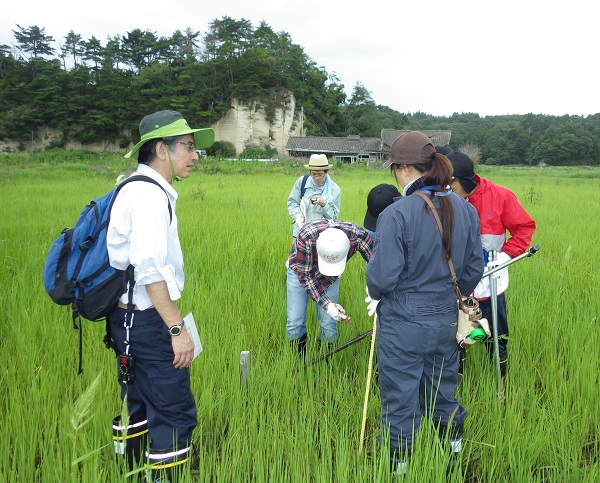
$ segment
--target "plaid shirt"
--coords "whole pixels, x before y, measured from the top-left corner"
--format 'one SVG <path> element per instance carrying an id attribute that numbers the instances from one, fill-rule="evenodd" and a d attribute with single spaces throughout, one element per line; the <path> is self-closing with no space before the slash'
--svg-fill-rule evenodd
<path id="1" fill-rule="evenodd" d="M 316 301 L 324 309 L 331 301 L 326 294 L 326 289 L 338 278 L 334 276 L 325 276 L 318 271 L 318 258 L 316 244 L 319 234 L 327 228 L 339 228 L 348 236 L 350 243 L 347 260 L 351 258 L 358 250 L 365 261 L 369 260 L 373 246 L 373 241 L 364 229 L 352 223 L 327 219 L 319 219 L 307 223 L 301 228 L 289 254 L 289 268 L 296 273 L 300 282 L 304 287 L 309 297 Z"/>

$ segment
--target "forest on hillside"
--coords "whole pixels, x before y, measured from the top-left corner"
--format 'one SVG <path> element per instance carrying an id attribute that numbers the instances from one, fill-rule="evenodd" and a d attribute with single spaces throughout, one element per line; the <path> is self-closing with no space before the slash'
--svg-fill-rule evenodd
<path id="1" fill-rule="evenodd" d="M 55 38 L 46 34 L 44 27 L 16 25 L 13 32 L 15 43 L 0 46 L 0 140 L 27 140 L 34 136 L 41 125 L 57 129 L 63 134 L 51 147 L 63 147 L 67 139 L 85 143 L 110 141 L 124 147 L 137 140 L 137 123 L 146 113 L 165 108 L 179 110 L 192 125 L 207 126 L 219 120 L 230 106 L 232 98 L 244 102 L 260 101 L 269 116 L 287 102 L 290 91 L 303 109 L 305 134 L 313 136 L 348 136 L 379 137 L 382 129 L 452 130 L 451 149 L 469 146 L 480 154 L 480 163 L 492 164 L 600 165 L 600 113 L 588 116 L 552 116 L 537 114 L 480 117 L 477 113 L 456 113 L 449 117 L 439 117 L 420 112 L 402 113 L 374 102 L 367 86 L 357 83 L 348 99 L 342 81 L 317 64 L 284 32 L 276 32 L 264 21 L 255 27 L 249 20 L 224 17 L 211 21 L 204 33 L 190 29 L 175 32 L 169 37 L 159 37 L 152 31 L 136 29 L 101 41 L 93 36 L 87 40 L 72 30 L 58 41 L 59 49 L 54 48 Z"/>

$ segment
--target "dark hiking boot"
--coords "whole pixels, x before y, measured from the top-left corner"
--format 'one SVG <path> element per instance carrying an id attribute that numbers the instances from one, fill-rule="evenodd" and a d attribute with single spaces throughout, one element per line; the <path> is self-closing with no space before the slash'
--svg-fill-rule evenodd
<path id="1" fill-rule="evenodd" d="M 500 365 L 500 374 L 502 378 L 505 378 L 507 374 L 508 366 L 508 355 L 506 351 L 505 352 L 501 352 L 499 353 Z"/>
<path id="2" fill-rule="evenodd" d="M 301 357 L 304 358 L 306 354 L 306 351 L 307 335 L 305 334 L 298 339 L 296 339 L 290 340 L 291 345 L 296 348 L 296 349 Z"/>

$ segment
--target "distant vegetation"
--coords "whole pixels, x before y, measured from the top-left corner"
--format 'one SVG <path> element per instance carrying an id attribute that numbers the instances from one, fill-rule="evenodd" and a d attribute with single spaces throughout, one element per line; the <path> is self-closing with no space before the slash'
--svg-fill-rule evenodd
<path id="1" fill-rule="evenodd" d="M 102 42 L 94 36 L 87 40 L 72 30 L 58 41 L 59 49 L 54 48 L 55 39 L 38 26 L 15 26 L 13 46 L 0 45 L 0 140 L 32 140 L 41 125 L 57 129 L 63 134 L 51 147 L 63 147 L 68 139 L 86 144 L 101 141 L 110 141 L 124 147 L 137 138 L 137 124 L 142 116 L 152 111 L 167 108 L 179 110 L 193 124 L 207 126 L 219 120 L 228 109 L 233 98 L 243 102 L 258 101 L 270 116 L 288 101 L 290 91 L 294 94 L 298 106 L 304 107 L 304 132 L 314 136 L 348 136 L 379 137 L 382 129 L 448 129 L 452 131 L 451 148 L 476 147 L 484 164 L 541 164 L 554 165 L 599 164 L 600 113 L 589 116 L 551 116 L 536 114 L 480 117 L 477 113 L 456 113 L 450 117 L 437 117 L 422 113 L 401 113 L 386 106 L 377 105 L 366 86 L 358 83 L 348 99 L 340 79 L 319 66 L 284 32 L 275 32 L 264 20 L 255 28 L 249 20 L 225 17 L 210 22 L 205 33 L 189 29 L 174 32 L 171 37 L 159 37 L 152 31 L 135 29 Z"/>

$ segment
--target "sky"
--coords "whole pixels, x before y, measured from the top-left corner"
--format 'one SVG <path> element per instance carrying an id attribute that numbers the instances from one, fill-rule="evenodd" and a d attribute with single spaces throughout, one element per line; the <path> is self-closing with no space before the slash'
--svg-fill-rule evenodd
<path id="1" fill-rule="evenodd" d="M 487 2 L 480 0 L 432 0 L 428 2 L 380 0 L 361 2 L 346 0 L 259 0 L 219 0 L 210 4 L 206 1 L 176 0 L 166 3 L 134 0 L 106 0 L 91 3 L 78 0 L 30 0 L 26 5 L 8 0 L 2 6 L 0 16 L 0 44 L 15 45 L 13 30 L 37 26 L 56 40 L 54 47 L 72 30 L 86 40 L 94 36 L 104 45 L 108 36 L 125 35 L 134 29 L 149 30 L 162 37 L 190 27 L 204 35 L 211 20 L 227 17 L 249 20 L 255 28 L 263 20 L 276 32 L 286 32 L 318 66 L 337 76 L 349 98 L 357 82 L 363 85 L 376 103 L 404 113 L 420 112 L 437 116 L 450 116 L 455 113 L 476 113 L 482 116 L 513 114 L 577 115 L 582 116 L 600 113 L 597 18 L 592 1 L 549 2 L 545 0 L 506 0 L 502 2 Z"/>

